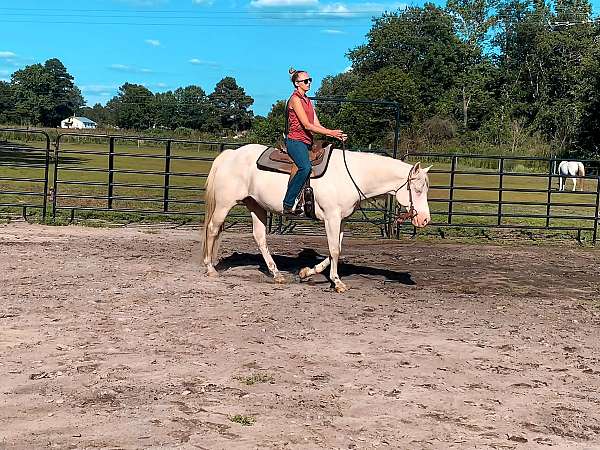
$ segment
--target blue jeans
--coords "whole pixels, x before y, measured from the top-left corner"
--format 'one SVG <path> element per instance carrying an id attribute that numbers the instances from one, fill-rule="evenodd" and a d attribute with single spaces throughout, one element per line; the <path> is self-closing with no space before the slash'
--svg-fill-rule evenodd
<path id="1" fill-rule="evenodd" d="M 298 171 L 290 181 L 283 202 L 284 207 L 292 208 L 296 199 L 299 195 L 302 187 L 310 175 L 312 169 L 309 157 L 310 145 L 300 141 L 290 139 L 286 139 L 287 149 L 288 153 L 294 162 L 298 167 Z"/>

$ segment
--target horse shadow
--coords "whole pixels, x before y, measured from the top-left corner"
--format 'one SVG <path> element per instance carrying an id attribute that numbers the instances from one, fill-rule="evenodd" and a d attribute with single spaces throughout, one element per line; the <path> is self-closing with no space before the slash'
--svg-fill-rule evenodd
<path id="1" fill-rule="evenodd" d="M 408 285 L 415 285 L 416 283 L 409 272 L 400 272 L 381 268 L 355 265 L 350 263 L 343 262 L 338 265 L 338 273 L 341 278 L 355 276 L 383 278 L 384 282 L 390 282 Z M 313 267 L 326 258 L 313 249 L 304 248 L 296 257 L 277 255 L 273 255 L 273 259 L 280 270 L 283 271 L 297 274 L 302 267 Z M 231 268 L 247 266 L 259 266 L 259 270 L 266 275 L 270 275 L 267 267 L 261 254 L 243 253 L 234 252 L 234 253 L 221 259 L 215 268 L 220 271 L 223 271 Z M 322 273 L 330 284 L 332 282 L 329 273 L 329 267 Z"/>

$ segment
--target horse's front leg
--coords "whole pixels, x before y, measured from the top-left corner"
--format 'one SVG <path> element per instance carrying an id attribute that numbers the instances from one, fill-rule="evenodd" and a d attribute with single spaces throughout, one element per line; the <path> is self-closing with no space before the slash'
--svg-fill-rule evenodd
<path id="1" fill-rule="evenodd" d="M 577 179 L 576 178 L 572 178 L 573 184 L 573 186 L 572 191 L 575 192 L 576 190 Z"/>
<path id="2" fill-rule="evenodd" d="M 325 219 L 325 225 L 330 255 L 329 257 L 331 266 L 330 271 L 330 277 L 334 285 L 335 290 L 339 293 L 345 292 L 348 289 L 338 276 L 338 261 L 341 249 L 341 217 Z"/>
<path id="3" fill-rule="evenodd" d="M 285 278 L 278 269 L 271 255 L 267 245 L 266 237 L 267 211 L 259 205 L 253 200 L 253 199 L 249 198 L 243 201 L 250 211 L 253 222 L 253 235 L 255 240 L 271 274 L 272 274 L 275 282 L 280 283 L 285 282 Z"/>

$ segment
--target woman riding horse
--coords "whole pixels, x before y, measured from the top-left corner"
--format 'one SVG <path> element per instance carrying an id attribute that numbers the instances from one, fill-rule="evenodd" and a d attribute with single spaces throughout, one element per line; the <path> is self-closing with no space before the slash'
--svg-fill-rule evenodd
<path id="1" fill-rule="evenodd" d="M 332 130 L 321 126 L 311 101 L 306 94 L 310 90 L 312 79 L 306 71 L 290 69 L 291 81 L 295 88 L 287 103 L 286 112 L 287 116 L 286 143 L 288 153 L 298 168 L 297 174 L 290 180 L 283 202 L 283 215 L 303 215 L 302 208 L 294 208 L 294 204 L 300 193 L 302 187 L 310 175 L 311 165 L 309 158 L 309 151 L 313 141 L 313 132 L 333 137 L 344 141 L 346 137 L 342 130 Z"/>

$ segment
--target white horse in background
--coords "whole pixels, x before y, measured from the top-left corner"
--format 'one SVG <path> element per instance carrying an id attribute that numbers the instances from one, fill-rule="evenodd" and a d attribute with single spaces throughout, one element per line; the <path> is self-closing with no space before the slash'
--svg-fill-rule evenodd
<path id="1" fill-rule="evenodd" d="M 577 177 L 585 177 L 585 169 L 583 163 L 576 161 L 563 161 L 558 165 L 559 183 L 559 191 L 564 191 L 566 187 L 566 183 L 567 177 L 571 177 L 573 183 L 573 187 L 572 191 L 576 190 L 577 181 Z M 580 189 L 583 191 L 583 180 L 582 178 L 581 183 L 582 188 Z"/>
<path id="2" fill-rule="evenodd" d="M 299 271 L 300 278 L 307 278 L 322 271 L 331 264 L 330 278 L 337 292 L 344 292 L 347 288 L 339 277 L 337 268 L 343 234 L 343 220 L 351 215 L 359 206 L 362 200 L 386 194 L 394 194 L 398 203 L 410 209 L 407 216 L 415 227 L 425 227 L 431 220 L 427 198 L 429 183 L 427 173 L 429 168 L 422 168 L 418 162 L 413 166 L 405 162 L 388 157 L 367 153 L 359 153 L 334 149 L 326 172 L 322 177 L 311 180 L 315 203 L 315 214 L 319 220 L 324 221 L 330 256 L 312 268 L 305 267 Z M 258 170 L 256 161 L 267 147 L 259 144 L 249 144 L 234 150 L 225 150 L 214 160 L 205 185 L 205 214 L 203 248 L 203 263 L 207 266 L 207 276 L 217 276 L 216 266 L 219 238 L 225 218 L 232 207 L 242 202 L 249 210 L 252 217 L 254 238 L 270 272 L 276 282 L 284 282 L 285 278 L 279 271 L 268 249 L 266 239 L 267 211 L 280 213 L 289 178 L 288 174 Z"/>

